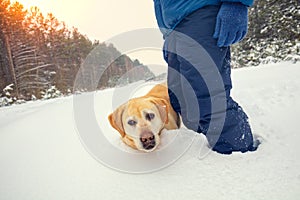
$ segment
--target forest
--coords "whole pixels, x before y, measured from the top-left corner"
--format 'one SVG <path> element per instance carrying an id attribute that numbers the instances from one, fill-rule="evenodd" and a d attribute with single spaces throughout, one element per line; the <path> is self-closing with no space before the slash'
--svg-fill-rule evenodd
<path id="1" fill-rule="evenodd" d="M 58 20 L 54 15 L 50 13 L 44 16 L 37 6 L 26 11 L 21 3 L 16 2 L 12 3 L 8 0 L 0 0 L 0 94 L 4 97 L 9 97 L 10 101 L 3 104 L 9 104 L 18 101 L 53 97 L 73 93 L 73 86 L 76 75 L 82 63 L 89 53 L 97 46 L 99 53 L 97 60 L 100 60 L 99 66 L 109 66 L 102 76 L 97 87 L 98 89 L 115 86 L 119 77 L 135 68 L 137 69 L 125 80 L 129 83 L 137 80 L 153 78 L 153 73 L 145 66 L 137 60 L 132 60 L 127 56 L 122 54 L 111 44 L 100 43 L 99 41 L 92 41 L 86 36 L 81 34 L 77 28 L 69 28 L 65 23 Z"/>

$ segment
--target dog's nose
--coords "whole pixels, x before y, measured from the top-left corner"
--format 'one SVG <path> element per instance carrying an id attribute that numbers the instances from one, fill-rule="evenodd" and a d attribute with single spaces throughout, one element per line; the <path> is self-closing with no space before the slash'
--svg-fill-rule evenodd
<path id="1" fill-rule="evenodd" d="M 143 146 L 143 148 L 146 148 L 144 149 L 149 150 L 155 147 L 156 142 L 155 141 L 155 135 L 154 137 L 153 133 L 149 132 L 145 132 L 141 134 L 140 140 Z"/>

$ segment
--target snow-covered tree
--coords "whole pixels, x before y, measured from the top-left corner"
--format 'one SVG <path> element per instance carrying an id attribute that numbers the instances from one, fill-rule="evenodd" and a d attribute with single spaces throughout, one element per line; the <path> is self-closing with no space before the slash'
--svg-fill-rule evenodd
<path id="1" fill-rule="evenodd" d="M 13 91 L 13 86 L 15 85 L 11 84 L 9 85 L 8 85 L 3 89 L 1 94 L 0 95 L 0 107 L 7 106 L 13 104 L 16 100 L 16 98 L 12 96 L 11 92 Z"/>
<path id="2" fill-rule="evenodd" d="M 235 64 L 235 67 L 240 67 L 256 65 L 261 63 L 274 62 L 285 60 L 293 60 L 294 62 L 299 61 L 300 53 L 300 4 L 299 0 L 283 0 L 279 1 L 273 0 L 266 0 L 262 1 L 255 1 L 255 5 L 249 9 L 249 30 L 246 38 L 240 43 L 233 48 L 233 60 Z"/>
<path id="3" fill-rule="evenodd" d="M 47 100 L 45 99 L 50 99 L 60 97 L 64 95 L 54 86 L 49 86 L 51 87 L 46 90 L 41 92 L 42 96 L 42 99 Z"/>

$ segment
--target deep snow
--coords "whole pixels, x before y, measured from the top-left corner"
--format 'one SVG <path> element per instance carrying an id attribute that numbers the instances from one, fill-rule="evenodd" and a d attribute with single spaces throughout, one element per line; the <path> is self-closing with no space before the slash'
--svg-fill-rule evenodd
<path id="1" fill-rule="evenodd" d="M 190 149 L 178 161 L 166 168 L 152 173 L 136 175 L 118 172 L 102 165 L 89 154 L 82 144 L 78 135 L 74 118 L 73 97 L 68 97 L 45 101 L 38 101 L 4 108 L 0 109 L 0 200 L 69 199 L 103 199 L 107 200 L 112 199 L 162 199 L 166 200 L 185 199 L 225 200 L 255 199 L 294 200 L 300 197 L 300 144 L 300 135 L 297 127 L 299 123 L 298 114 L 300 114 L 300 63 L 294 64 L 283 62 L 283 63 L 233 70 L 233 96 L 243 107 L 249 116 L 251 125 L 254 133 L 262 137 L 262 144 L 257 151 L 244 154 L 240 153 L 235 153 L 231 155 L 223 155 L 212 152 L 202 159 L 198 159 L 199 147 L 205 141 L 202 135 L 191 133 L 191 137 L 197 137 Z M 129 150 L 120 142 L 118 134 L 108 125 L 107 116 L 112 110 L 111 102 L 117 90 L 109 89 L 95 93 L 95 115 L 99 117 L 97 122 L 111 143 L 119 148 Z M 145 93 L 150 87 L 146 86 L 137 91 L 134 95 Z M 128 86 L 118 90 L 131 93 Z"/>

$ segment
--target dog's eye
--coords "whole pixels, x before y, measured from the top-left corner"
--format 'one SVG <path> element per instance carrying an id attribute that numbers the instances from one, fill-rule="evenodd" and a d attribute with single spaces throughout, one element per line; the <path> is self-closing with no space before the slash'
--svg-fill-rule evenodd
<path id="1" fill-rule="evenodd" d="M 129 120 L 128 123 L 130 126 L 133 126 L 137 124 L 137 122 L 133 120 Z"/>
<path id="2" fill-rule="evenodd" d="M 153 113 L 148 113 L 146 114 L 146 118 L 149 122 L 150 121 L 155 118 L 155 114 Z"/>

